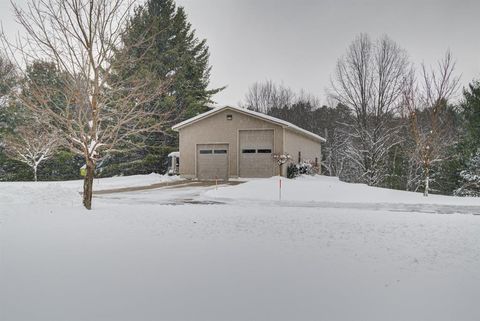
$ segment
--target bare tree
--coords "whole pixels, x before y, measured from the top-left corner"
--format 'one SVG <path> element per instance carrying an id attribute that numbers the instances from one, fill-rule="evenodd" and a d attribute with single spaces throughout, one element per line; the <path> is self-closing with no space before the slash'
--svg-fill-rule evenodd
<path id="1" fill-rule="evenodd" d="M 360 34 L 352 43 L 347 50 L 346 55 L 338 60 L 335 74 L 332 80 L 332 92 L 331 97 L 337 102 L 351 109 L 353 113 L 352 120 L 343 124 L 348 138 L 345 154 L 358 170 L 362 181 L 370 185 L 377 185 L 382 182 L 386 173 L 386 159 L 390 150 L 400 142 L 398 132 L 400 127 L 392 125 L 392 118 L 397 112 L 403 88 L 403 80 L 409 69 L 410 65 L 406 52 L 385 35 L 374 43 L 367 34 Z"/>
<path id="2" fill-rule="evenodd" d="M 254 83 L 249 89 L 245 99 L 245 107 L 249 109 L 267 114 L 273 108 L 283 108 L 292 106 L 295 101 L 296 97 L 295 93 L 289 88 L 274 83 L 274 82 L 270 80 L 263 83 Z"/>
<path id="3" fill-rule="evenodd" d="M 55 86 L 33 86 L 28 90 L 29 95 L 15 94 L 17 100 L 35 114 L 45 114 L 49 126 L 56 128 L 70 150 L 84 157 L 86 164 L 86 174 L 83 190 L 83 205 L 91 210 L 94 172 L 97 162 L 110 152 L 132 142 L 132 137 L 144 133 L 164 129 L 167 111 L 163 110 L 161 116 L 145 107 L 164 92 L 164 86 L 156 80 L 153 75 L 146 72 L 140 76 L 134 73 L 127 75 L 119 75 L 120 66 L 127 66 L 135 64 L 144 57 L 133 58 L 128 54 L 134 46 L 143 48 L 152 40 L 139 37 L 134 44 L 123 42 L 125 32 L 129 26 L 129 21 L 135 0 L 30 0 L 24 10 L 14 4 L 14 9 L 17 20 L 24 30 L 24 35 L 15 41 L 10 41 L 3 36 L 4 47 L 22 70 L 34 61 L 52 61 L 58 70 L 59 78 Z"/>
<path id="4" fill-rule="evenodd" d="M 324 137 L 325 137 L 327 141 L 325 144 L 324 153 L 326 155 L 325 160 L 322 164 L 325 168 L 329 176 L 334 176 L 341 177 L 346 163 L 344 154 L 346 141 L 343 132 L 339 130 L 334 128 L 332 133 L 329 137 L 326 129 Z"/>
<path id="5" fill-rule="evenodd" d="M 454 76 L 455 63 L 450 52 L 447 52 L 442 60 L 438 62 L 436 69 L 427 70 L 426 66 L 422 64 L 420 80 L 418 82 L 413 72 L 406 78 L 403 97 L 404 104 L 414 145 L 411 152 L 410 161 L 411 184 L 416 182 L 418 177 L 423 177 L 424 197 L 429 195 L 432 165 L 439 163 L 447 158 L 447 148 L 455 142 L 452 133 L 452 124 L 446 114 L 449 99 L 457 92 L 459 83 L 459 77 Z M 421 174 L 418 174 L 418 169 L 421 169 Z"/>
<path id="6" fill-rule="evenodd" d="M 29 124 L 17 127 L 14 132 L 6 135 L 3 139 L 4 149 L 10 157 L 26 164 L 32 169 L 34 176 L 34 181 L 37 181 L 38 166 L 43 162 L 49 159 L 56 151 L 61 144 L 61 140 L 55 131 L 42 127 L 45 125 L 36 121 Z"/>

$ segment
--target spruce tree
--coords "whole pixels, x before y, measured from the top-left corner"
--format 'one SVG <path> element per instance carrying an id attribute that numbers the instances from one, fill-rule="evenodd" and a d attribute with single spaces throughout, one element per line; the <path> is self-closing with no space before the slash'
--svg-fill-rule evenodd
<path id="1" fill-rule="evenodd" d="M 153 72 L 164 81 L 169 90 L 163 99 L 154 103 L 158 105 L 167 104 L 175 104 L 179 118 L 188 118 L 205 110 L 205 105 L 211 101 L 211 97 L 221 89 L 208 90 L 211 67 L 209 63 L 209 52 L 206 40 L 197 38 L 191 25 L 187 20 L 187 16 L 183 7 L 176 7 L 174 0 L 150 0 L 145 4 L 137 9 L 124 39 L 126 43 L 135 42 L 139 35 L 145 35 L 153 41 L 147 41 L 129 54 L 138 58 L 139 65 L 124 66 L 126 72 Z"/>
<path id="2" fill-rule="evenodd" d="M 0 135 L 10 129 L 14 126 L 14 118 L 11 116 L 14 116 L 10 109 L 8 108 L 9 102 L 8 96 L 11 89 L 16 85 L 18 80 L 16 74 L 15 67 L 10 63 L 6 57 L 0 55 Z"/>
<path id="3" fill-rule="evenodd" d="M 464 100 L 461 106 L 465 122 L 466 134 L 466 142 L 467 148 L 469 148 L 471 152 L 475 152 L 480 146 L 480 81 L 475 81 L 470 84 L 468 88 L 464 90 Z"/>
<path id="4" fill-rule="evenodd" d="M 480 197 L 480 148 L 471 158 L 467 164 L 467 168 L 460 172 L 461 182 L 462 182 L 462 186 L 454 192 L 455 195 L 460 196 L 467 196 Z"/>
<path id="5" fill-rule="evenodd" d="M 473 81 L 463 92 L 463 100 L 459 106 L 460 111 L 463 119 L 463 123 L 461 127 L 463 130 L 463 136 L 457 146 L 457 150 L 456 154 L 459 161 L 457 165 L 458 188 L 454 190 L 454 194 L 458 196 L 480 196 L 480 107 L 480 81 Z"/>
<path id="6" fill-rule="evenodd" d="M 172 124 L 194 116 L 209 109 L 205 106 L 211 102 L 212 96 L 224 88 L 208 89 L 210 79 L 209 50 L 205 39 L 200 39 L 195 35 L 195 31 L 187 19 L 186 13 L 183 7 L 177 7 L 173 0 L 149 0 L 137 8 L 124 37 L 124 43 L 129 44 L 135 43 L 140 38 L 148 40 L 143 43 L 125 47 L 134 48 L 130 52 L 122 53 L 135 57 L 137 63 L 126 66 L 121 66 L 121 70 L 117 70 L 119 78 L 133 73 L 142 74 L 153 73 L 157 79 L 163 80 L 167 89 L 161 98 L 151 103 L 152 110 L 174 110 L 169 114 Z M 114 174 L 124 174 L 147 173 L 154 171 L 163 171 L 165 157 L 168 152 L 177 148 L 177 134 L 168 130 L 162 133 L 151 134 L 142 141 L 145 147 L 138 149 L 133 153 L 131 152 L 114 155 L 105 164 L 105 173 Z"/>

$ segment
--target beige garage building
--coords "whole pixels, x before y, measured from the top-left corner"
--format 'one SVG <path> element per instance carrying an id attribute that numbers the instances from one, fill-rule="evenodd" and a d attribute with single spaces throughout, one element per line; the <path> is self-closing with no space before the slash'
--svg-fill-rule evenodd
<path id="1" fill-rule="evenodd" d="M 321 144 L 326 139 L 285 121 L 246 109 L 235 107 L 225 106 L 218 107 L 171 127 L 179 133 L 180 165 L 180 176 L 187 178 L 204 180 L 219 179 L 227 180 L 231 177 L 269 177 L 278 175 L 279 167 L 274 158 L 275 154 L 287 154 L 291 156 L 290 162 L 298 162 L 307 161 L 319 163 L 321 158 Z M 286 166 L 282 166 L 282 176 L 286 175 Z"/>

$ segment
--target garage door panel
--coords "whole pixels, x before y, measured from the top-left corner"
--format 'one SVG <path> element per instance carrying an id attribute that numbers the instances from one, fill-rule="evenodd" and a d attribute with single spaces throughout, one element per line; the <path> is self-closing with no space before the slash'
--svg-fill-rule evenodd
<path id="1" fill-rule="evenodd" d="M 241 130 L 239 136 L 239 155 L 240 177 L 270 177 L 274 174 L 273 157 L 274 130 Z"/>
<path id="2" fill-rule="evenodd" d="M 228 180 L 228 145 L 224 144 L 203 144 L 201 145 L 197 145 L 197 178 L 203 180 L 211 180 L 215 179 Z"/>

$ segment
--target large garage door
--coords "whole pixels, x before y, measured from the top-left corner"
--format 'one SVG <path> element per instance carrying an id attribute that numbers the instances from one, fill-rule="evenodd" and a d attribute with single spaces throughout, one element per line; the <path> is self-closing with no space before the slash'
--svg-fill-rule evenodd
<path id="1" fill-rule="evenodd" d="M 239 136 L 239 177 L 272 177 L 274 169 L 273 154 L 273 130 L 241 130 Z"/>
<path id="2" fill-rule="evenodd" d="M 197 145 L 197 178 L 201 180 L 212 180 L 217 179 L 224 180 L 228 180 L 228 144 L 203 144 L 201 145 Z"/>

